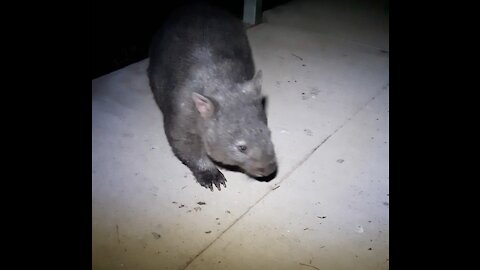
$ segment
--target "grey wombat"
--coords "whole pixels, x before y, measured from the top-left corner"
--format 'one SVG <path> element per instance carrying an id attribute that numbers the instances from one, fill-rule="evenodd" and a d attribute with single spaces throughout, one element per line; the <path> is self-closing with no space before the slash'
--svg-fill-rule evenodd
<path id="1" fill-rule="evenodd" d="M 192 172 L 201 185 L 212 190 L 214 185 L 221 191 L 220 184 L 226 187 L 224 175 L 217 168 L 215 162 L 240 168 L 246 174 L 255 177 L 271 176 L 277 169 L 274 147 L 271 141 L 266 116 L 262 102 L 261 87 L 261 71 L 255 72 L 250 46 L 242 23 L 228 13 L 213 7 L 201 5 L 195 5 L 176 10 L 154 37 L 150 50 L 150 61 L 148 69 L 148 77 L 155 99 L 163 114 L 166 135 L 174 153 Z"/>

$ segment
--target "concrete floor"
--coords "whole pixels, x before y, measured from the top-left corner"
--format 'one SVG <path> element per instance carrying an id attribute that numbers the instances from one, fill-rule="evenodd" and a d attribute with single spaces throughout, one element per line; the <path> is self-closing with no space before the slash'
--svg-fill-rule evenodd
<path id="1" fill-rule="evenodd" d="M 265 22 L 248 30 L 257 68 L 263 70 L 264 78 L 263 91 L 269 98 L 268 116 L 279 163 L 279 175 L 269 183 L 258 182 L 240 173 L 223 171 L 228 181 L 226 190 L 212 192 L 197 184 L 189 170 L 174 157 L 164 135 L 161 113 L 155 104 L 148 85 L 145 71 L 148 60 L 142 61 L 92 81 L 92 159 L 92 223 L 93 269 L 389 269 L 389 263 L 389 133 L 389 66 L 388 17 L 382 4 L 355 4 L 359 1 L 294 1 L 264 13 Z"/>

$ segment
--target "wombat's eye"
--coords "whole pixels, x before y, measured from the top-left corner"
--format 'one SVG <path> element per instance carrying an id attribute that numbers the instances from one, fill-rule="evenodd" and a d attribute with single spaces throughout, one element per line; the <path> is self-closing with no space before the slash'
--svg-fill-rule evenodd
<path id="1" fill-rule="evenodd" d="M 243 145 L 238 145 L 237 147 L 240 152 L 245 153 L 247 150 L 247 146 Z"/>

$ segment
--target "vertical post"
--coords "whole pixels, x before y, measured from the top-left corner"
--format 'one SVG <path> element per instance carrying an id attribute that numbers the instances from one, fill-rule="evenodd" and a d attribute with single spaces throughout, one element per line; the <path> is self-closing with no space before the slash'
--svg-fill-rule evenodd
<path id="1" fill-rule="evenodd" d="M 243 19 L 244 23 L 248 24 L 249 25 L 255 25 L 261 22 L 262 16 L 262 0 L 244 0 L 244 6 Z"/>

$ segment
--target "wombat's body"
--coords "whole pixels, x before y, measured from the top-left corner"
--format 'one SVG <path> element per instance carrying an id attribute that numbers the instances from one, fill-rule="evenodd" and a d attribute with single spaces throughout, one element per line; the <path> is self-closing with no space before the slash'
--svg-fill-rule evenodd
<path id="1" fill-rule="evenodd" d="M 163 114 L 165 133 L 174 153 L 191 171 L 202 186 L 212 189 L 214 184 L 220 191 L 220 184 L 225 185 L 225 178 L 212 161 L 239 167 L 246 173 L 255 177 L 268 176 L 276 170 L 275 155 L 262 102 L 261 90 L 261 72 L 255 73 L 254 65 L 247 37 L 241 22 L 223 11 L 207 6 L 196 5 L 181 9 L 174 13 L 159 32 L 155 35 L 150 51 L 150 61 L 148 72 L 150 83 L 155 99 Z"/>

